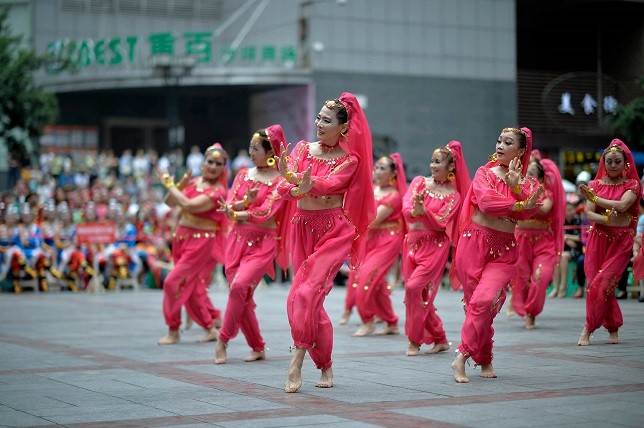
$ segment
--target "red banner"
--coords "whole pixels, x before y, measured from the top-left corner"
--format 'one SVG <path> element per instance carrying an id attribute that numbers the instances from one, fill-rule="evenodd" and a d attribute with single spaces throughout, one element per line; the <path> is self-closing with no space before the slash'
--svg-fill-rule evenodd
<path id="1" fill-rule="evenodd" d="M 77 241 L 80 243 L 88 243 L 92 244 L 97 243 L 102 243 L 107 244 L 115 241 L 115 224 L 112 222 L 92 223 L 78 224 L 76 227 Z"/>

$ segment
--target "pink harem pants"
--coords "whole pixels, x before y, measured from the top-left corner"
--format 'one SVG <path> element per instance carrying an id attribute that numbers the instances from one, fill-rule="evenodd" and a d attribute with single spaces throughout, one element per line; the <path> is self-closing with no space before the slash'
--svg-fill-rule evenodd
<path id="1" fill-rule="evenodd" d="M 230 291 L 222 327 L 219 334 L 219 339 L 226 343 L 237 335 L 240 329 L 244 335 L 249 346 L 255 352 L 265 351 L 265 342 L 261 335 L 258 321 L 255 312 L 256 304 L 253 297 L 255 288 L 266 273 L 272 272 L 274 277 L 274 260 L 276 253 L 276 230 L 250 224 L 236 224 L 230 233 L 226 249 L 227 260 L 225 269 Z"/>
<path id="2" fill-rule="evenodd" d="M 212 254 L 212 246 L 216 244 L 216 233 L 182 226 L 178 226 L 173 241 L 172 250 L 174 261 L 174 266 L 164 281 L 163 288 L 164 295 L 163 304 L 163 311 L 166 323 L 170 330 L 178 330 L 181 324 L 181 308 L 185 305 L 189 315 L 198 325 L 207 330 L 213 327 L 213 307 L 209 309 L 207 290 L 217 263 Z"/>
<path id="3" fill-rule="evenodd" d="M 406 313 L 405 330 L 409 340 L 416 345 L 437 343 L 438 344 L 448 343 L 442 321 L 437 314 L 434 304 L 435 297 L 440 286 L 450 251 L 450 241 L 445 233 L 426 230 L 412 230 L 407 233 L 404 243 L 402 261 L 402 271 L 405 283 L 405 301 Z"/>
<path id="4" fill-rule="evenodd" d="M 455 261 L 460 281 L 463 285 L 465 317 L 461 332 L 461 343 L 458 349 L 465 356 L 469 356 L 479 365 L 491 364 L 493 356 L 492 351 L 494 330 L 492 326 L 495 317 L 501 309 L 506 297 L 505 289 L 514 277 L 518 255 L 518 251 L 514 234 L 499 231 L 471 222 L 465 229 L 459 240 L 455 257 Z"/>
<path id="5" fill-rule="evenodd" d="M 545 303 L 546 291 L 552 279 L 557 261 L 557 253 L 554 238 L 551 232 L 547 230 L 531 229 L 515 229 L 515 236 L 519 250 L 517 266 L 517 273 L 512 285 L 512 305 L 517 314 L 521 316 L 527 315 L 534 318 L 542 312 Z"/>
<path id="6" fill-rule="evenodd" d="M 318 369 L 324 370 L 332 366 L 333 329 L 328 315 L 323 306 L 326 295 L 331 291 L 333 279 L 348 256 L 356 233 L 340 207 L 326 210 L 304 210 L 298 208 L 292 220 L 293 230 L 292 262 L 295 274 L 287 300 L 287 312 L 295 347 L 307 349 L 313 361 Z"/>
<path id="7" fill-rule="evenodd" d="M 591 333 L 603 326 L 609 332 L 616 332 L 623 324 L 623 317 L 615 293 L 615 288 L 628 264 L 632 253 L 634 232 L 632 228 L 626 227 L 607 227 L 594 224 L 589 231 L 584 266 L 587 279 L 586 310 L 586 319 L 585 328 Z"/>
<path id="8" fill-rule="evenodd" d="M 369 232 L 364 259 L 356 273 L 356 281 L 358 285 L 356 289 L 356 307 L 364 324 L 373 322 L 376 315 L 389 326 L 396 326 L 398 321 L 391 300 L 391 290 L 386 282 L 385 277 L 400 252 L 403 236 L 401 229 L 373 229 Z"/>

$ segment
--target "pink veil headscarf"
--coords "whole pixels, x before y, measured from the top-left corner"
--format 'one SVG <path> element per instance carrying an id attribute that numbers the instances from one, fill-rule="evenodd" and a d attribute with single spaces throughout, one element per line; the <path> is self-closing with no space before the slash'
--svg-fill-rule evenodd
<path id="1" fill-rule="evenodd" d="M 290 257 L 291 229 L 290 220 L 295 212 L 296 208 L 296 204 L 286 199 L 282 201 L 282 206 L 275 218 L 278 226 L 277 231 L 279 239 L 277 243 L 277 251 L 276 260 L 281 269 L 285 272 L 290 264 Z M 287 141 L 282 128 L 278 123 L 265 128 L 265 131 L 268 136 L 275 157 L 279 157 L 282 152 L 282 148 L 287 148 Z"/>
<path id="2" fill-rule="evenodd" d="M 454 182 L 455 187 L 461 197 L 462 207 L 465 203 L 464 195 L 470 190 L 471 180 L 469 173 L 463 154 L 461 142 L 453 140 L 448 143 L 445 147 L 452 153 L 453 161 L 455 166 L 454 173 L 455 177 Z M 451 223 L 447 226 L 446 231 L 454 248 L 458 242 L 459 232 L 458 228 L 459 220 L 459 216 L 457 213 L 454 217 Z"/>
<path id="3" fill-rule="evenodd" d="M 282 147 L 287 147 L 287 142 L 282 128 L 280 124 L 276 124 L 265 128 L 265 131 L 268 136 L 275 157 L 281 157 Z"/>
<path id="4" fill-rule="evenodd" d="M 628 212 L 636 221 L 639 216 L 639 201 L 642 196 L 642 191 L 639 178 L 633 156 L 631 152 L 624 142 L 618 139 L 613 139 L 609 145 L 604 151 L 599 163 L 599 165 L 595 180 L 599 180 L 607 175 L 605 164 L 605 157 L 604 155 L 610 151 L 612 147 L 614 147 L 623 151 L 625 155 L 626 165 L 624 170 L 624 174 L 626 178 L 632 179 L 636 180 L 638 184 L 637 199 L 631 206 L 628 211 Z"/>
<path id="5" fill-rule="evenodd" d="M 556 164 L 551 159 L 539 159 L 544 169 L 544 179 L 545 187 L 552 192 L 553 197 L 552 220 L 551 228 L 554 234 L 557 254 L 559 259 L 561 254 L 564 249 L 564 229 L 566 202 L 566 196 L 559 170 Z"/>
<path id="6" fill-rule="evenodd" d="M 340 138 L 339 144 L 344 151 L 358 159 L 358 168 L 353 176 L 344 200 L 343 208 L 348 218 L 356 229 L 356 233 L 349 259 L 350 265 L 357 267 L 364 251 L 364 244 L 367 237 L 367 232 L 376 215 L 375 202 L 372 183 L 373 160 L 371 132 L 365 115 L 355 95 L 345 92 L 338 99 L 345 107 L 348 114 L 349 128 L 347 134 Z"/>
<path id="7" fill-rule="evenodd" d="M 391 153 L 388 157 L 393 160 L 395 166 L 396 174 L 396 188 L 401 198 L 404 196 L 407 190 L 407 183 L 402 158 L 399 153 L 395 152 L 396 153 Z"/>

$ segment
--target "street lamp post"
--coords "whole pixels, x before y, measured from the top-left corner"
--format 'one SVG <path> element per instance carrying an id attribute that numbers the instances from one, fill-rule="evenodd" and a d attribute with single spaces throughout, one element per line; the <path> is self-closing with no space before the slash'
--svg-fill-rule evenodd
<path id="1" fill-rule="evenodd" d="M 310 7 L 317 3 L 332 1 L 333 0 L 301 0 L 298 6 L 298 26 L 299 58 L 298 64 L 301 69 L 310 69 L 312 65 L 311 57 L 310 34 L 310 22 L 311 18 L 309 14 Z M 335 0 L 336 5 L 346 5 L 347 0 Z"/>
<path id="2" fill-rule="evenodd" d="M 195 59 L 187 56 L 178 60 L 166 55 L 160 55 L 154 58 L 153 65 L 155 75 L 163 78 L 167 87 L 166 98 L 166 117 L 169 123 L 168 136 L 169 147 L 172 149 L 183 146 L 184 140 L 184 128 L 181 124 L 179 112 L 179 100 L 178 91 L 180 82 L 182 78 L 190 74 L 195 65 Z"/>

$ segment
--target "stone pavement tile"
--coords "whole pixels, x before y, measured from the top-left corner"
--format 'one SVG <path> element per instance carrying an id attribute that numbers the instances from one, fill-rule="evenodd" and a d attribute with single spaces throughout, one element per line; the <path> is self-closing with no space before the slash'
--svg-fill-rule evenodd
<path id="1" fill-rule="evenodd" d="M 71 411 L 64 414 L 43 415 L 44 418 L 58 424 L 90 423 L 97 422 L 122 421 L 126 421 L 130 419 L 153 418 L 177 416 L 176 414 L 152 407 L 133 404 L 125 404 L 114 406 L 99 406 L 92 408 L 79 408 L 75 411 Z"/>
<path id="2" fill-rule="evenodd" d="M 234 428 L 261 428 L 284 427 L 317 426 L 342 427 L 348 427 L 365 428 L 374 427 L 378 426 L 350 420 L 345 418 L 320 414 L 312 414 L 312 415 L 292 417 L 286 417 L 270 418 L 255 420 L 240 420 L 216 423 L 218 426 Z"/>
<path id="3" fill-rule="evenodd" d="M 357 338 L 349 336 L 358 325 L 334 326 L 334 388 L 325 390 L 313 387 L 320 375 L 307 356 L 303 370 L 304 384 L 299 394 L 282 393 L 292 345 L 285 308 L 288 286 L 274 286 L 257 289 L 258 318 L 269 349 L 267 361 L 246 364 L 240 360 L 250 352 L 241 334 L 230 344 L 228 365 L 212 365 L 215 344 L 193 343 L 203 332 L 197 327 L 183 333 L 180 345 L 161 347 L 155 343 L 166 331 L 161 311 L 162 294 L 157 290 L 101 294 L 0 295 L 0 320 L 6 328 L 0 334 L 0 424 L 6 423 L 2 412 L 12 417 L 14 426 L 92 424 L 96 427 L 129 426 L 239 426 L 239 422 L 253 426 L 314 423 L 321 421 L 329 426 L 376 426 L 397 427 L 449 424 L 445 419 L 454 413 L 468 414 L 473 406 L 481 414 L 493 414 L 493 418 L 460 423 L 466 426 L 518 427 L 522 420 L 571 428 L 584 420 L 585 428 L 613 424 L 632 426 L 641 421 L 644 386 L 644 362 L 640 361 L 644 344 L 637 327 L 644 322 L 644 305 L 634 301 L 620 302 L 625 319 L 618 346 L 605 346 L 606 332 L 597 332 L 590 347 L 575 346 L 585 312 L 583 301 L 568 299 L 549 300 L 536 330 L 527 332 L 518 318 L 506 318 L 502 312 L 495 321 L 495 367 L 500 377 L 494 381 L 478 378 L 479 368 L 466 367 L 472 381 L 465 386 L 454 382 L 450 364 L 459 340 L 463 312 L 459 302 L 463 294 L 441 289 L 435 301 L 454 349 L 439 355 L 410 358 L 403 355 L 408 342 L 404 334 L 396 336 Z M 335 324 L 343 310 L 344 288 L 333 289 L 324 306 Z M 393 297 L 401 329 L 404 324 L 403 290 L 394 290 Z M 212 288 L 210 294 L 216 306 L 223 309 L 227 296 L 226 289 Z M 30 362 L 19 371 L 21 360 Z"/>
<path id="4" fill-rule="evenodd" d="M 24 411 L 17 410 L 2 404 L 0 404 L 0 426 L 13 427 L 18 427 L 50 425 L 51 422 L 24 412 Z"/>

